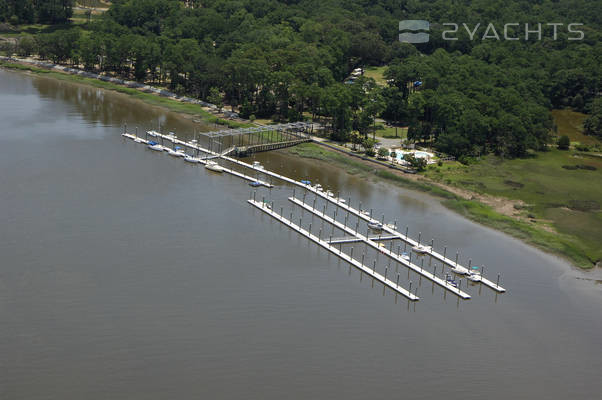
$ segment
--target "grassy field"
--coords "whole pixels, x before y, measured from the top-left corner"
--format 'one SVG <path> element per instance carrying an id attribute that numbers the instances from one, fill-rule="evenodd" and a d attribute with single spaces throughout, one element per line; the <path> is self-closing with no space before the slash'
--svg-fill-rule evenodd
<path id="1" fill-rule="evenodd" d="M 386 126 L 382 123 L 376 122 L 376 136 L 379 137 L 392 139 L 395 138 L 401 139 L 403 138 L 407 138 L 407 127 Z"/>
<path id="2" fill-rule="evenodd" d="M 0 61 L 0 67 L 28 71 L 37 74 L 41 74 L 61 80 L 72 81 L 89 85 L 126 94 L 152 105 L 163 107 L 171 111 L 196 116 L 208 123 L 215 123 L 233 128 L 250 126 L 251 125 L 233 121 L 221 119 L 204 110 L 200 105 L 185 103 L 148 93 L 142 92 L 136 89 L 124 87 L 119 85 L 94 79 L 47 70 L 27 65 L 17 64 Z"/>
<path id="3" fill-rule="evenodd" d="M 583 122 L 587 115 L 567 109 L 562 110 L 553 110 L 552 115 L 557 126 L 559 135 L 567 135 L 570 139 L 572 143 L 576 143 L 588 145 L 596 144 L 600 143 L 595 137 L 584 135 L 582 131 Z"/>
<path id="4" fill-rule="evenodd" d="M 372 78 L 375 80 L 378 85 L 385 86 L 386 84 L 386 80 L 384 77 L 384 71 L 386 70 L 387 66 L 378 67 L 372 66 L 365 68 L 364 75 L 365 77 Z"/>
<path id="5" fill-rule="evenodd" d="M 430 166 L 424 174 L 430 179 L 476 192 L 521 201 L 526 204 L 516 211 L 535 229 L 545 230 L 548 225 L 564 236 L 565 245 L 573 248 L 571 258 L 578 261 L 581 266 L 590 266 L 596 261 L 602 259 L 602 213 L 600 208 L 602 201 L 602 158 L 572 151 L 553 150 L 526 159 L 502 160 L 494 156 L 486 156 L 477 164 L 466 166 L 459 163 L 445 163 L 442 167 Z"/>

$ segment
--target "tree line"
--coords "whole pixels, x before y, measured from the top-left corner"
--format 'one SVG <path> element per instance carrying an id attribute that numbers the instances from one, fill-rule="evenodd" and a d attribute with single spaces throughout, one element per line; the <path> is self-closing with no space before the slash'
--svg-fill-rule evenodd
<path id="1" fill-rule="evenodd" d="M 441 151 L 458 156 L 493 152 L 509 157 L 523 156 L 528 150 L 542 150 L 551 140 L 552 123 L 547 109 L 572 107 L 580 111 L 598 110 L 593 105 L 601 90 L 599 69 L 602 53 L 599 28 L 602 12 L 592 12 L 596 5 L 584 0 L 522 0 L 458 2 L 450 0 L 320 0 L 227 0 L 186 1 L 168 0 L 116 0 L 101 19 L 84 27 L 59 30 L 25 40 L 18 50 L 22 53 L 37 52 L 41 57 L 58 62 L 82 65 L 86 68 L 169 86 L 171 90 L 207 100 L 222 101 L 243 115 L 295 121 L 308 117 L 325 119 L 335 140 L 357 140 L 367 137 L 377 116 L 409 126 L 409 138 L 429 142 Z M 475 39 L 462 32 L 455 41 L 441 41 L 442 24 L 432 23 L 431 42 L 414 45 L 398 42 L 398 21 L 405 19 L 424 19 L 443 23 L 452 20 L 476 26 L 477 22 L 492 21 L 503 27 L 504 22 L 560 22 L 579 21 L 585 24 L 585 39 L 571 43 L 562 31 L 555 41 L 548 35 L 541 40 L 500 41 Z M 362 77 L 351 84 L 344 82 L 353 68 L 386 65 L 387 85 L 377 85 L 373 79 Z"/>
<path id="2" fill-rule="evenodd" d="M 10 22 L 12 24 L 30 24 L 34 23 L 49 24 L 60 24 L 68 22 L 73 13 L 74 0 L 0 0 L 0 21 Z"/>

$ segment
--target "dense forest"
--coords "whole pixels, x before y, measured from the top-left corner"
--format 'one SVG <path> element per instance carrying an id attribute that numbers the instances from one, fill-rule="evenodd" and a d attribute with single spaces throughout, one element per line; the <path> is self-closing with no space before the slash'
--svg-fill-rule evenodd
<path id="1" fill-rule="evenodd" d="M 8 21 L 14 24 L 34 23 L 34 22 L 54 24 L 67 22 L 72 15 L 75 0 L 0 0 L 0 21 Z"/>
<path id="2" fill-rule="evenodd" d="M 600 107 L 602 50 L 601 34 L 602 2 L 582 0 L 227 0 L 184 1 L 170 0 L 114 0 L 106 14 L 83 29 L 75 27 L 48 33 L 22 43 L 18 50 L 23 56 L 34 52 L 47 59 L 166 85 L 173 90 L 211 101 L 222 100 L 242 115 L 288 120 L 320 117 L 327 121 L 334 139 L 350 140 L 354 131 L 365 137 L 377 116 L 409 126 L 408 138 L 432 142 L 439 150 L 458 156 L 493 152 L 509 157 L 524 156 L 528 150 L 543 150 L 551 140 L 553 126 L 548 109 L 568 107 L 591 113 L 587 133 L 600 135 Z M 0 19 L 48 21 L 48 4 L 53 4 L 54 18 L 64 18 L 71 10 L 71 1 L 0 0 Z M 420 19 L 431 21 L 430 42 L 413 45 L 399 42 L 399 20 Z M 355 67 L 388 65 L 385 85 L 378 85 L 373 79 L 361 78 L 351 84 L 346 79 Z M 493 40 L 488 25 L 492 24 L 501 36 L 505 23 L 517 23 L 510 28 L 514 40 Z M 455 40 L 443 40 L 442 32 L 449 21 L 460 25 Z M 542 23 L 541 41 L 535 33 L 525 41 L 524 25 Z M 574 40 L 567 28 L 568 23 L 582 23 L 583 40 Z M 563 23 L 554 33 L 548 23 Z"/>

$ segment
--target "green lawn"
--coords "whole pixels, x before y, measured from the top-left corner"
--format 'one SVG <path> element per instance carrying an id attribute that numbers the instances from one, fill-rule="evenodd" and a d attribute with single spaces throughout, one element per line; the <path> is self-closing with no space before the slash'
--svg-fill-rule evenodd
<path id="1" fill-rule="evenodd" d="M 381 123 L 376 123 L 376 136 L 384 138 L 397 138 L 401 139 L 403 138 L 407 138 L 407 127 L 397 127 L 392 126 L 388 127 Z"/>
<path id="2" fill-rule="evenodd" d="M 602 159 L 592 154 L 558 150 L 554 149 L 525 159 L 503 160 L 494 156 L 486 156 L 477 164 L 466 166 L 459 163 L 445 163 L 442 167 L 432 166 L 424 173 L 427 177 L 440 182 L 470 189 L 476 192 L 523 201 L 526 205 L 521 214 L 533 220 L 532 224 L 544 228 L 546 224 L 550 224 L 579 252 L 592 263 L 602 258 L 602 211 Z"/>
<path id="3" fill-rule="evenodd" d="M 583 121 L 588 115 L 567 109 L 562 110 L 553 110 L 552 115 L 557 126 L 558 130 L 558 135 L 566 135 L 570 138 L 571 142 L 576 142 L 588 145 L 600 143 L 595 137 L 584 135 L 582 132 Z"/>
<path id="4" fill-rule="evenodd" d="M 365 68 L 364 75 L 365 77 L 372 78 L 376 81 L 376 83 L 384 87 L 387 83 L 385 78 L 384 77 L 384 73 L 387 67 L 387 66 L 378 67 L 372 66 Z"/>

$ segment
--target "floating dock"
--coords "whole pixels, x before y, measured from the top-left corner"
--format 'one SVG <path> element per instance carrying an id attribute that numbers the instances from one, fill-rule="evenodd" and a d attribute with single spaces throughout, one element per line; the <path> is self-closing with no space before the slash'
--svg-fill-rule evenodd
<path id="1" fill-rule="evenodd" d="M 379 221 L 352 207 L 342 199 L 328 194 L 309 185 L 280 174 L 268 170 L 263 167 L 257 167 L 247 163 L 228 156 L 232 149 L 231 148 L 221 154 L 202 147 L 196 143 L 192 142 L 186 142 L 177 138 L 172 135 L 165 135 L 154 131 L 150 131 L 146 134 L 156 137 L 171 141 L 173 143 L 210 155 L 209 159 L 220 158 L 232 163 L 252 170 L 302 188 L 318 196 L 352 214 L 364 221 L 374 223 L 383 223 L 383 231 L 389 234 L 390 239 L 382 239 L 385 240 L 399 239 L 413 247 L 421 245 L 420 241 L 417 241 L 408 236 L 407 229 L 405 234 L 400 233 L 396 229 L 386 225 L 383 221 Z M 458 263 L 458 253 L 456 253 L 456 259 L 452 260 L 446 257 L 446 248 L 443 254 L 433 251 L 432 241 L 430 248 L 426 253 L 431 257 L 452 268 L 460 274 L 464 275 L 470 273 L 469 269 Z M 263 187 L 272 188 L 272 184 L 230 169 L 223 167 L 224 173 L 225 172 L 251 182 L 259 182 Z M 507 290 L 499 285 L 499 274 L 496 282 L 491 281 L 482 274 L 480 283 L 499 293 L 503 293 Z M 146 143 L 145 139 L 140 138 L 135 135 L 124 133 L 123 136 L 131 139 L 137 142 Z M 347 243 L 354 241 L 365 241 L 356 237 L 341 240 L 348 240 Z M 201 163 L 207 163 L 202 158 Z M 370 238 L 371 243 L 376 240 Z M 315 212 L 320 213 L 317 209 Z"/>
<path id="2" fill-rule="evenodd" d="M 466 300 L 472 298 L 469 294 L 461 290 L 461 284 L 457 287 L 453 286 L 445 279 L 441 279 L 434 273 L 429 272 L 420 266 L 414 264 L 409 260 L 404 259 L 400 255 L 395 253 L 391 250 L 372 240 L 366 235 L 362 234 L 348 226 L 330 217 L 321 211 L 314 209 L 313 207 L 294 197 L 288 199 L 295 204 L 310 212 L 314 215 L 333 225 L 346 233 L 354 236 L 374 249 L 378 252 L 405 266 L 419 275 L 429 280 L 461 298 Z"/>
<path id="3" fill-rule="evenodd" d="M 343 202 L 336 198 L 327 195 L 326 193 L 318 191 L 315 188 L 300 184 L 310 191 L 334 204 L 361 219 L 367 222 L 377 223 L 381 223 L 381 221 L 376 220 Z M 461 274 L 467 274 L 469 269 L 459 264 L 456 257 L 456 261 L 447 258 L 443 255 L 434 251 L 433 252 L 432 245 L 430 249 L 426 254 L 448 266 L 453 268 Z M 420 243 L 407 236 L 407 233 L 403 234 L 390 227 L 383 223 L 383 231 L 407 243 L 413 247 L 419 245 Z M 482 276 L 481 281 L 482 284 L 500 293 L 504 293 L 506 289 L 499 285 L 499 282 L 493 282 Z M 321 213 L 320 211 L 316 210 L 316 212 Z"/>
<path id="4" fill-rule="evenodd" d="M 378 281 L 397 293 L 412 301 L 418 301 L 420 297 L 399 286 L 399 273 L 396 280 L 395 282 L 387 278 L 387 271 L 384 276 L 376 272 L 374 268 L 370 268 L 333 246 L 326 241 L 297 225 L 272 210 L 266 203 L 249 199 L 248 202 L 252 205 L 299 233 L 350 264 L 373 279 Z"/>
<path id="5" fill-rule="evenodd" d="M 213 152 L 203 148 L 197 144 L 180 140 L 169 135 L 164 135 L 157 132 L 152 132 L 151 136 L 156 137 L 163 138 L 164 140 L 168 140 L 175 144 L 181 145 L 191 149 L 211 155 L 211 156 L 204 158 L 198 157 L 198 164 L 206 165 L 209 160 L 220 158 L 225 158 L 222 154 Z M 273 184 L 258 179 L 255 177 L 249 176 L 235 170 L 221 166 L 224 173 L 230 174 L 250 182 L 257 182 L 263 186 L 270 188 L 272 188 Z M 148 144 L 149 141 L 143 138 L 127 133 L 123 133 L 122 136 L 138 143 Z"/>

